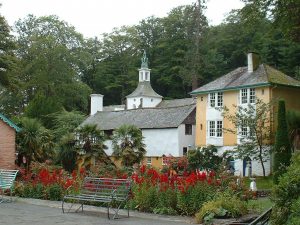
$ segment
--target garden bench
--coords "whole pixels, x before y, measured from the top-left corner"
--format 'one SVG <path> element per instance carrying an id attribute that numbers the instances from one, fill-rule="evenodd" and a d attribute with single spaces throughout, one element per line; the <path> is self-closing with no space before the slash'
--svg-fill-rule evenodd
<path id="1" fill-rule="evenodd" d="M 12 190 L 14 186 L 14 184 L 18 170 L 14 170 L 0 169 L 0 186 L 1 196 L 0 203 L 5 202 L 11 202 L 12 200 Z M 10 200 L 6 201 L 4 199 L 3 195 L 6 190 L 9 190 L 10 192 Z"/>
<path id="2" fill-rule="evenodd" d="M 79 194 L 70 194 L 63 197 L 62 204 L 62 208 L 63 214 L 65 211 L 64 206 L 65 200 L 71 200 L 72 203 L 68 210 L 69 213 L 74 203 L 79 203 L 82 205 L 75 211 L 77 212 L 81 207 L 81 211 L 83 211 L 83 205 L 87 202 L 98 202 L 107 204 L 107 211 L 108 219 L 110 219 L 110 215 L 109 208 L 113 202 L 117 208 L 111 208 L 115 211 L 113 219 L 117 218 L 119 210 L 122 204 L 127 202 L 130 196 L 131 186 L 131 180 L 127 179 L 100 178 L 85 177 Z M 129 218 L 129 208 L 127 213 Z"/>
<path id="3" fill-rule="evenodd" d="M 271 208 L 269 209 L 262 214 L 258 216 L 255 220 L 249 223 L 235 222 L 234 222 L 228 225 L 268 225 L 271 223 L 269 222 L 272 210 L 272 208 Z"/>

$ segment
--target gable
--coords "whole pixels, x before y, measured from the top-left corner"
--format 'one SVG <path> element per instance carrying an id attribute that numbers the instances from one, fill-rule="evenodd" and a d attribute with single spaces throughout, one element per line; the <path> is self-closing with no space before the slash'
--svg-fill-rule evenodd
<path id="1" fill-rule="evenodd" d="M 12 128 L 17 132 L 21 131 L 21 128 L 20 128 L 10 120 L 2 114 L 0 112 L 0 120 L 1 120 L 10 127 Z"/>

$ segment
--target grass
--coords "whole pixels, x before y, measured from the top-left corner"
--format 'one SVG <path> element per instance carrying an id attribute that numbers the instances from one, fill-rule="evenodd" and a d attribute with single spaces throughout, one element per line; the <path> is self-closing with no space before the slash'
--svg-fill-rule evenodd
<path id="1" fill-rule="evenodd" d="M 249 200 L 247 204 L 248 204 L 248 208 L 252 211 L 256 212 L 260 214 L 264 212 L 268 209 L 273 206 L 273 204 L 269 198 L 259 198 L 255 200 Z"/>
<path id="2" fill-rule="evenodd" d="M 256 180 L 257 189 L 272 189 L 273 185 L 273 178 L 272 176 L 268 176 L 266 177 L 256 177 L 255 176 Z M 251 186 L 250 185 L 251 180 L 247 177 L 245 177 L 244 176 L 243 181 L 246 186 L 247 187 Z"/>

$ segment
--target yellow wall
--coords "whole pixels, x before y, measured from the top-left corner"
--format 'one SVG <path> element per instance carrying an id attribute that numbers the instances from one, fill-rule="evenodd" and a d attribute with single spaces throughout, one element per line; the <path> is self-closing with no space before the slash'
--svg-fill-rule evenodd
<path id="1" fill-rule="evenodd" d="M 198 146 L 205 146 L 206 144 L 206 115 L 207 99 L 208 95 L 206 94 L 202 95 L 198 95 L 197 97 L 196 116 L 196 124 L 195 141 L 195 145 Z M 201 123 L 202 125 L 202 130 L 201 127 Z"/>
<path id="2" fill-rule="evenodd" d="M 237 106 L 238 102 L 239 91 L 225 91 L 227 92 L 223 92 L 223 105 L 227 107 L 229 110 L 229 112 L 231 115 L 236 113 L 236 107 L 234 107 L 234 105 Z M 237 144 L 237 135 L 228 131 L 223 131 L 223 145 L 226 146 L 232 146 Z M 223 120 L 224 128 L 230 129 L 234 129 L 233 126 L 234 128 L 233 124 L 227 119 L 225 117 Z"/>

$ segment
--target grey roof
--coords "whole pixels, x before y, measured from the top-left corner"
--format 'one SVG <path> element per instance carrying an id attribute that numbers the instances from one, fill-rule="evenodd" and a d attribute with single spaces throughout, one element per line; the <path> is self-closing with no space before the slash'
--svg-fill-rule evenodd
<path id="1" fill-rule="evenodd" d="M 98 128 L 102 130 L 112 130 L 117 128 L 122 125 L 127 124 L 134 125 L 141 129 L 158 128 L 174 128 L 179 126 L 195 109 L 196 105 L 192 104 L 194 105 L 189 105 L 176 107 L 164 108 L 145 108 L 129 110 L 117 111 L 104 111 L 98 112 L 94 115 L 88 117 L 81 125 L 90 124 L 97 124 Z"/>
<path id="2" fill-rule="evenodd" d="M 117 109 L 123 109 L 124 110 L 125 109 L 125 105 L 124 104 L 122 105 L 115 105 L 105 106 L 103 107 L 103 111 L 115 111 Z"/>
<path id="3" fill-rule="evenodd" d="M 158 94 L 153 90 L 151 86 L 150 81 L 141 81 L 143 82 L 139 82 L 137 87 L 132 93 L 125 97 L 136 97 L 140 96 L 151 97 L 157 97 L 162 98 L 162 96 Z"/>
<path id="4" fill-rule="evenodd" d="M 230 90 L 242 87 L 253 86 L 259 86 L 276 84 L 296 87 L 300 87 L 300 81 L 288 76 L 266 64 L 262 64 L 253 72 L 249 73 L 246 67 L 240 67 L 225 75 L 199 88 L 192 91 L 191 94 L 203 93 L 212 91 L 223 90 Z"/>
<path id="5" fill-rule="evenodd" d="M 166 100 L 162 100 L 157 106 L 157 107 L 164 108 L 171 107 L 175 107 L 189 105 L 196 104 L 196 102 L 194 98 L 185 98 L 181 99 Z"/>

